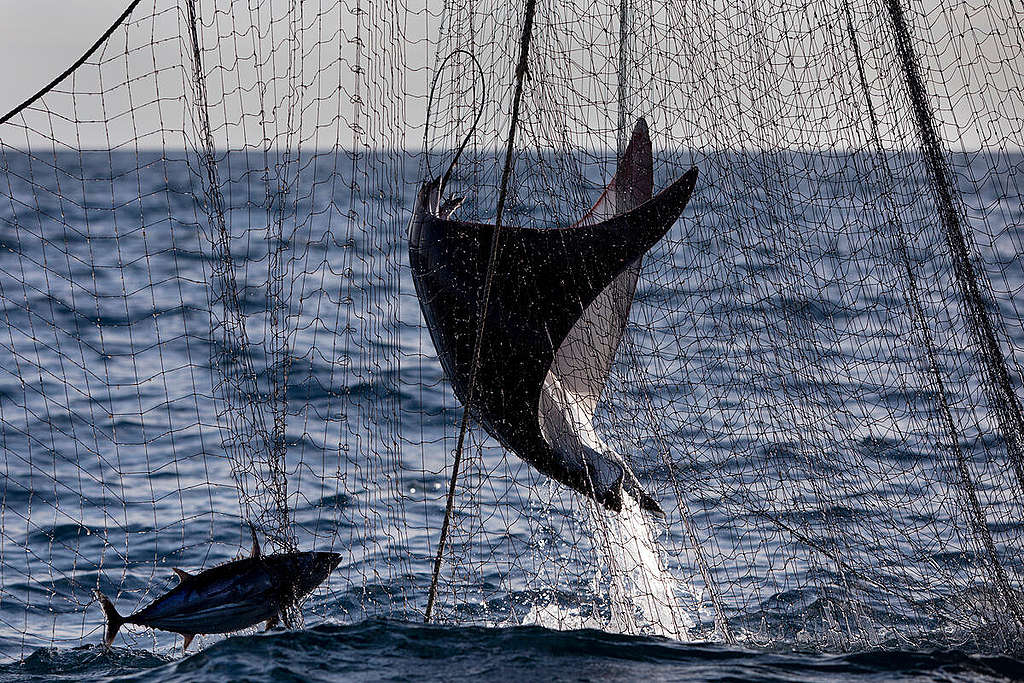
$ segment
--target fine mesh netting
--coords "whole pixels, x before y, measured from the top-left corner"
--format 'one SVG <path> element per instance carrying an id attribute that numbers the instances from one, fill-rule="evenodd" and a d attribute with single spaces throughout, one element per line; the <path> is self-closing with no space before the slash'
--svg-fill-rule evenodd
<path id="1" fill-rule="evenodd" d="M 510 118 L 525 16 L 519 3 L 432 2 L 249 3 L 143 0 L 84 63 L 0 126 L 0 445 L 0 655 L 17 658 L 38 647 L 100 642 L 103 620 L 92 591 L 100 588 L 127 614 L 174 586 L 171 567 L 207 568 L 245 551 L 253 523 L 269 552 L 320 549 L 342 553 L 342 565 L 289 622 L 423 617 L 462 410 L 441 367 L 410 275 L 407 228 L 421 183 L 444 172 L 464 138 L 469 140 L 448 181 L 461 219 L 494 223 L 510 127 L 517 127 L 503 223 L 564 228 L 586 214 L 611 179 L 637 119 L 650 126 L 655 193 L 696 166 L 698 183 L 683 216 L 643 260 L 629 319 L 594 424 L 667 514 L 657 521 L 628 501 L 617 514 L 539 473 L 472 423 L 465 443 L 433 617 L 441 622 L 541 625 L 832 649 L 965 640 L 985 649 L 1013 647 L 1023 624 L 1024 415 L 1021 400 L 1024 125 L 1024 22 L 1017 3 L 940 1 L 535 3 L 519 117 Z M 124 645 L 168 647 L 173 636 L 140 628 L 123 632 Z"/>

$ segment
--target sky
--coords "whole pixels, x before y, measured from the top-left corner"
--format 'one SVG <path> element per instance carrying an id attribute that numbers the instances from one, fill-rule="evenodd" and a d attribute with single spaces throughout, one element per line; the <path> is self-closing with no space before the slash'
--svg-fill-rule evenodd
<path id="1" fill-rule="evenodd" d="M 66 79 L 46 98 L 51 117 L 37 107 L 26 109 L 27 131 L 16 116 L 16 130 L 4 129 L 5 143 L 21 147 L 47 142 L 50 138 L 92 149 L 138 145 L 143 148 L 181 147 L 184 135 L 195 138 L 194 111 L 182 100 L 193 96 L 183 5 L 172 0 L 142 0 L 122 27 L 70 78 Z M 265 102 L 287 102 L 288 74 L 293 71 L 299 79 L 316 82 L 312 88 L 300 89 L 305 98 L 315 91 L 343 85 L 343 94 L 328 93 L 344 106 L 341 125 L 319 125 L 317 145 L 332 145 L 351 140 L 351 94 L 355 89 L 350 65 L 360 59 L 366 67 L 384 71 L 393 65 L 378 63 L 395 57 L 367 47 L 373 36 L 363 35 L 362 57 L 357 59 L 349 3 L 341 3 L 318 17 L 315 1 L 300 5 L 303 38 L 321 42 L 299 61 L 303 68 L 291 70 L 287 39 L 276 33 L 287 27 L 289 3 L 254 0 L 231 5 L 235 18 L 222 11 L 230 0 L 200 0 L 201 36 L 208 77 L 215 145 L 258 145 L 261 137 L 284 138 L 291 124 L 287 113 L 276 108 L 259 116 Z M 129 6 L 130 0 L 0 0 L 0 58 L 17 68 L 0 69 L 0 115 L 10 112 L 78 60 Z M 429 19 L 411 22 L 402 59 L 417 66 L 406 73 L 410 88 L 423 88 L 423 64 L 430 63 L 422 37 L 427 26 L 436 24 L 437 13 L 422 12 L 422 7 L 436 0 L 412 0 L 412 12 Z M 372 25 L 374 11 L 386 16 L 388 26 L 396 24 L 395 16 L 410 15 L 410 4 L 402 0 L 362 0 L 366 25 Z M 245 26 L 251 18 L 260 28 L 259 46 L 254 47 Z M 259 98 L 259 87 L 267 88 L 265 101 Z M 303 125 L 314 116 L 302 111 Z M 80 93 L 73 100 L 60 91 Z M 315 121 L 330 120 L 330 111 Z M 303 128 L 303 139 L 312 133 Z"/>
<path id="2" fill-rule="evenodd" d="M 0 0 L 0 63 L 17 67 L 0 69 L 0 115 L 5 114 L 37 91 L 73 63 L 108 28 L 128 4 L 124 0 Z"/>
<path id="3" fill-rule="evenodd" d="M 863 120 L 857 88 L 814 89 L 854 73 L 841 55 L 849 51 L 840 0 L 749 2 L 670 0 L 631 0 L 637 7 L 650 5 L 657 31 L 674 30 L 678 53 L 650 74 L 646 100 L 670 113 L 687 115 L 688 122 L 654 121 L 654 126 L 675 126 L 671 140 L 743 146 L 748 138 L 793 112 L 819 114 L 819 119 L 793 119 L 784 135 L 792 146 L 794 131 L 807 130 L 795 145 L 834 145 L 843 128 L 838 119 Z M 355 44 L 350 13 L 320 24 L 323 44 L 299 76 L 314 84 L 310 93 L 338 100 L 334 112 L 302 111 L 320 145 L 347 144 L 356 128 L 369 140 L 387 139 L 386 126 L 399 126 L 409 133 L 391 137 L 409 145 L 420 140 L 430 68 L 438 61 L 432 51 L 457 48 L 465 30 L 457 14 L 447 15 L 449 36 L 439 22 L 441 0 L 361 0 L 365 18 L 360 47 Z M 1016 0 L 905 0 L 925 18 L 917 22 L 931 53 L 921 57 L 942 81 L 932 83 L 947 109 L 939 117 L 968 123 L 943 135 L 967 147 L 1019 147 L 1024 109 L 1021 81 L 1024 77 L 1024 10 Z M 541 137 L 555 140 L 566 117 L 558 118 L 568 102 L 579 107 L 567 129 L 585 147 L 614 121 L 615 63 L 609 60 L 617 33 L 615 1 L 541 0 L 534 50 L 537 79 L 526 87 L 539 103 L 547 101 L 554 118 L 542 125 Z M 13 68 L 0 69 L 0 114 L 8 112 L 73 63 L 110 25 L 128 4 L 128 0 L 0 0 L 0 60 Z M 187 88 L 180 69 L 152 77 L 153 61 L 181 65 L 181 43 L 168 41 L 146 54 L 133 54 L 135 93 L 158 84 L 165 103 L 158 107 L 122 100 L 109 91 L 110 81 L 127 73 L 120 65 L 126 49 L 122 31 L 110 41 L 106 105 L 108 112 L 135 112 L 135 120 L 116 116 L 113 124 L 74 127 L 53 117 L 43 122 L 57 139 L 79 138 L 88 147 L 115 146 L 130 139 L 160 145 L 159 129 L 189 129 L 188 112 L 174 102 Z M 244 61 L 227 70 L 229 103 L 213 110 L 215 134 L 226 141 L 276 139 L 292 125 L 284 108 L 260 119 L 254 85 L 261 81 L 286 93 L 288 63 Z M 904 127 L 899 119 L 901 76 L 893 68 L 892 50 L 875 0 L 853 0 L 875 103 L 888 100 L 893 108 L 891 130 L 882 132 L 898 144 Z M 480 138 L 499 139 L 506 128 L 510 54 L 495 33 L 493 46 L 481 38 L 490 22 L 499 27 L 516 23 L 518 3 L 498 3 L 495 9 L 477 11 L 477 42 L 488 80 L 489 109 Z M 286 4 L 252 0 L 233 6 L 265 23 Z M 157 27 L 166 36 L 177 35 L 181 25 L 176 11 L 158 14 Z M 91 119 L 99 98 L 80 97 L 76 103 L 79 119 Z M 797 38 L 806 9 L 818 31 L 813 39 Z M 215 45 L 224 17 L 220 15 L 208 28 L 203 45 Z M 172 2 L 144 0 L 133 16 L 144 16 Z M 541 69 L 554 69 L 557 91 L 543 92 Z M 361 116 L 349 106 L 358 89 L 367 109 Z M 360 86 L 355 84 L 351 64 L 359 62 L 365 69 Z M 75 84 L 79 90 L 92 90 L 88 72 Z M 252 48 L 236 41 L 230 47 L 243 57 Z M 149 36 L 142 24 L 131 34 L 136 42 Z M 344 58 L 324 67 L 321 60 L 332 52 Z M 766 69 L 755 83 L 743 69 Z M 339 34 L 329 33 L 331 22 L 347 26 Z M 287 60 L 288 50 L 275 48 L 275 59 Z M 776 23 L 752 22 L 759 12 Z M 775 6 L 786 10 L 785 17 L 770 17 Z M 789 56 L 771 51 L 779 45 L 792 51 Z M 211 98 L 225 84 L 211 82 Z M 220 60 L 225 66 L 236 61 L 233 53 Z M 756 44 L 767 34 L 778 43 Z M 954 39 L 966 29 L 968 38 L 961 44 Z M 341 83 L 342 98 L 328 91 Z M 756 98 L 771 105 L 758 112 Z M 829 60 L 819 59 L 826 50 L 835 51 Z M 402 87 L 404 98 L 386 91 Z M 69 108 L 56 97 L 53 107 Z M 386 44 L 399 55 L 379 49 Z"/>

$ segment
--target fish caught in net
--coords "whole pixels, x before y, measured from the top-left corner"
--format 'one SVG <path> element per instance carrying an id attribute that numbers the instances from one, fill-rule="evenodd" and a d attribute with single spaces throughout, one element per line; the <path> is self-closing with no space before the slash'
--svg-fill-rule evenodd
<path id="1" fill-rule="evenodd" d="M 242 4 L 225 0 L 135 1 L 80 62 L 0 122 L 0 658 L 104 641 L 99 591 L 128 616 L 178 585 L 171 568 L 200 572 L 246 552 L 252 524 L 269 554 L 335 552 L 339 563 L 324 584 L 282 614 L 287 626 L 383 617 L 465 624 L 526 624 L 824 650 L 965 643 L 982 650 L 1016 649 L 1024 619 L 1024 410 L 1022 406 L 1024 247 L 1024 34 L 1019 7 L 1007 0 L 839 0 L 817 3 L 559 2 L 320 2 Z M 124 646 L 170 648 L 175 635 L 127 624 L 117 636 Z M 436 604 L 427 606 L 437 556 Z"/>

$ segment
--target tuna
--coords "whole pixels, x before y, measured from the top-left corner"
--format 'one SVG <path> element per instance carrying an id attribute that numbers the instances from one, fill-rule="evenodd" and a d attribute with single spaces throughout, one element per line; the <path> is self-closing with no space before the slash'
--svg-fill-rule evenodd
<path id="1" fill-rule="evenodd" d="M 128 616 L 120 615 L 110 600 L 97 590 L 96 595 L 102 606 L 107 622 L 104 644 L 109 647 L 123 624 L 131 624 L 182 634 L 186 651 L 196 634 L 229 633 L 265 622 L 267 631 L 277 623 L 283 610 L 297 603 L 323 582 L 341 561 L 341 555 L 329 552 L 298 552 L 263 555 L 254 529 L 252 555 L 193 574 L 177 568 L 173 570 L 180 583 L 146 607 Z"/>

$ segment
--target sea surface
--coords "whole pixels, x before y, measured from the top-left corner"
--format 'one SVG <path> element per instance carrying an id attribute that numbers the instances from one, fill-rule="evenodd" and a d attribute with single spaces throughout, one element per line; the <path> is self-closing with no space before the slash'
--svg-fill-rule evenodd
<path id="1" fill-rule="evenodd" d="M 416 300 L 403 241 L 412 201 L 425 168 L 421 155 L 397 153 L 225 153 L 211 175 L 200 155 L 179 151 L 54 152 L 0 147 L 0 642 L 0 681 L 405 680 L 1002 680 L 1024 676 L 1024 658 L 992 579 L 993 553 L 1016 592 L 1024 575 L 1022 507 L 986 397 L 924 168 L 914 156 L 727 152 L 662 154 L 655 170 L 658 188 L 694 163 L 702 176 L 682 220 L 646 260 L 627 334 L 597 425 L 668 512 L 668 521 L 609 517 L 540 475 L 472 428 L 433 623 L 422 623 L 461 410 L 443 376 Z M 301 620 L 273 631 L 199 637 L 187 654 L 175 635 L 126 626 L 109 651 L 102 648 L 102 614 L 91 593 L 100 589 L 128 614 L 173 587 L 172 566 L 199 571 L 248 552 L 250 522 L 259 530 L 267 553 L 291 547 L 342 552 L 343 564 L 303 605 Z M 975 236 L 1009 368 L 1020 367 L 1024 333 L 1016 303 L 1024 282 L 1020 155 L 955 157 L 967 229 Z M 598 197 L 611 172 L 610 154 L 591 153 L 569 160 L 542 157 L 520 164 L 508 220 L 565 224 Z M 499 163 L 483 156 L 464 161 L 453 182 L 468 198 L 461 215 L 492 220 Z M 966 466 L 993 548 L 978 544 L 957 463 Z M 950 407 L 965 459 L 951 459 L 939 401 Z M 906 297 L 906 260 L 917 275 L 918 309 Z M 895 225 L 909 235 L 905 260 L 891 237 Z M 926 340 L 915 325 L 922 310 L 932 335 Z M 642 546 L 630 554 L 619 548 L 635 536 Z M 667 592 L 671 606 L 643 602 Z"/>

